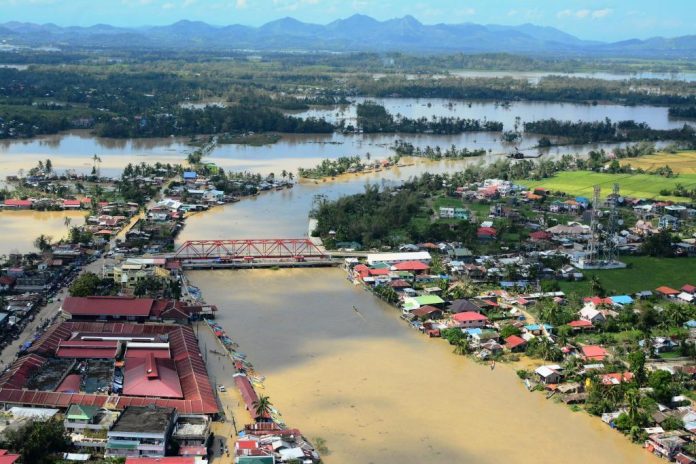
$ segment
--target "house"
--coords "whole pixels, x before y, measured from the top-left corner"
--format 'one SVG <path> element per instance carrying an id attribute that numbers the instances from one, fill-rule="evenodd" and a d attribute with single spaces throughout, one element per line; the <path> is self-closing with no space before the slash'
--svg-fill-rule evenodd
<path id="1" fill-rule="evenodd" d="M 663 230 L 672 230 L 674 231 L 679 229 L 679 219 L 676 217 L 669 214 L 665 214 L 660 217 L 658 224 L 658 227 Z"/>
<path id="2" fill-rule="evenodd" d="M 195 181 L 197 178 L 197 173 L 193 171 L 187 171 L 183 172 L 183 177 L 184 181 Z"/>
<path id="3" fill-rule="evenodd" d="M 207 449 L 212 437 L 210 428 L 211 426 L 211 419 L 205 415 L 179 415 L 176 420 L 172 433 L 172 438 L 179 444 L 179 456 L 190 456 L 204 458 L 207 456 Z"/>
<path id="4" fill-rule="evenodd" d="M 411 297 L 405 298 L 403 306 L 404 311 L 408 312 L 426 305 L 436 306 L 440 306 L 444 304 L 444 300 L 440 297 L 436 295 L 420 295 L 422 296 Z"/>
<path id="5" fill-rule="evenodd" d="M 125 464 L 200 464 L 201 461 L 195 457 L 190 457 L 179 456 L 175 457 L 154 458 L 148 457 L 130 457 L 126 458 Z"/>
<path id="6" fill-rule="evenodd" d="M 552 236 L 550 232 L 544 231 L 534 231 L 536 232 L 531 232 L 529 235 L 530 240 L 536 242 L 550 240 Z"/>
<path id="7" fill-rule="evenodd" d="M 600 324 L 604 322 L 606 318 L 602 312 L 591 305 L 586 305 L 581 309 L 579 313 L 580 319 L 588 321 L 593 324 Z"/>
<path id="8" fill-rule="evenodd" d="M 608 352 L 603 347 L 596 345 L 586 345 L 581 348 L 583 358 L 587 361 L 604 361 L 608 356 Z"/>
<path id="9" fill-rule="evenodd" d="M 666 432 L 649 435 L 648 439 L 645 444 L 647 450 L 665 458 L 671 461 L 677 455 L 681 453 L 682 449 L 687 443 L 682 437 L 688 434 L 686 432 L 676 431 L 671 432 Z"/>
<path id="10" fill-rule="evenodd" d="M 661 286 L 656 289 L 657 293 L 663 297 L 671 299 L 675 298 L 680 293 L 682 293 L 678 290 L 674 289 L 667 286 Z"/>
<path id="11" fill-rule="evenodd" d="M 590 320 L 580 319 L 578 320 L 572 321 L 567 324 L 569 326 L 575 331 L 590 330 L 594 329 L 594 325 L 593 324 Z"/>
<path id="12" fill-rule="evenodd" d="M 471 300 L 465 299 L 459 299 L 451 302 L 447 308 L 447 311 L 451 313 L 471 312 L 475 312 L 482 313 L 482 308 Z"/>
<path id="13" fill-rule="evenodd" d="M 415 317 L 421 319 L 440 319 L 443 314 L 442 310 L 433 306 L 427 305 L 412 311 L 411 314 Z"/>
<path id="14" fill-rule="evenodd" d="M 512 335 L 504 339 L 505 347 L 512 352 L 517 352 L 526 350 L 527 341 L 520 337 L 516 335 Z"/>
<path id="15" fill-rule="evenodd" d="M 468 311 L 459 313 L 453 315 L 452 318 L 456 323 L 459 327 L 466 328 L 481 328 L 486 326 L 489 321 L 487 317 L 479 313 L 471 311 Z"/>
<path id="16" fill-rule="evenodd" d="M 497 230 L 493 227 L 479 227 L 477 230 L 477 238 L 480 240 L 493 240 L 496 238 L 497 234 Z"/>
<path id="17" fill-rule="evenodd" d="M 372 267 L 374 264 L 379 263 L 394 264 L 406 261 L 419 261 L 427 263 L 431 262 L 432 258 L 429 252 L 420 251 L 418 252 L 382 253 L 367 254 L 367 264 Z"/>
<path id="18" fill-rule="evenodd" d="M 620 373 L 612 373 L 604 374 L 600 376 L 600 380 L 603 385 L 618 385 L 622 383 L 627 383 L 632 381 L 634 377 L 633 373 L 629 372 L 622 372 Z"/>
<path id="19" fill-rule="evenodd" d="M 696 286 L 691 285 L 689 284 L 685 284 L 685 285 L 681 287 L 681 291 L 687 293 L 694 295 L 696 295 Z"/>
<path id="20" fill-rule="evenodd" d="M 561 382 L 562 378 L 562 368 L 558 365 L 544 365 L 536 369 L 535 373 L 538 377 L 540 381 L 546 384 L 556 384 Z"/>
<path id="21" fill-rule="evenodd" d="M 608 297 L 612 302 L 615 305 L 622 306 L 627 305 L 633 303 L 633 299 L 628 295 L 621 295 L 617 296 Z"/>
<path id="22" fill-rule="evenodd" d="M 33 202 L 31 199 L 21 200 L 23 199 L 6 199 L 3 203 L 3 207 L 7 209 L 31 209 Z"/>
<path id="23" fill-rule="evenodd" d="M 164 457 L 173 427 L 176 421 L 177 413 L 175 408 L 165 407 L 158 407 L 151 404 L 147 406 L 127 406 L 107 434 L 108 439 L 105 456 L 110 457 Z"/>
<path id="24" fill-rule="evenodd" d="M 430 269 L 429 265 L 420 261 L 405 261 L 394 264 L 391 270 L 400 271 L 412 272 L 417 275 L 425 273 Z"/>

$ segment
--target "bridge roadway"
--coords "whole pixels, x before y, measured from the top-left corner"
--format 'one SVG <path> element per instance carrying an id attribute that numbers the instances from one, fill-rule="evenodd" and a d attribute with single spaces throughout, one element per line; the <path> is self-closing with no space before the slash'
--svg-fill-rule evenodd
<path id="1" fill-rule="evenodd" d="M 367 256 L 366 252 L 338 251 L 327 251 L 319 238 L 312 237 L 297 239 L 253 239 L 231 240 L 190 240 L 183 243 L 172 253 L 159 255 L 171 262 L 177 262 L 185 269 L 248 268 L 333 266 L 342 264 L 345 258 L 353 257 L 358 258 Z"/>

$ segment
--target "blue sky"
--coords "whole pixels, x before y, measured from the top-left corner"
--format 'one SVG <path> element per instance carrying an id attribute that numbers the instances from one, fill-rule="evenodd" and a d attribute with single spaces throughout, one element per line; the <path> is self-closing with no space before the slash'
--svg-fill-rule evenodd
<path id="1" fill-rule="evenodd" d="M 181 19 L 200 20 L 215 24 L 238 24 L 256 25 L 287 16 L 310 22 L 325 23 L 357 13 L 367 14 L 382 20 L 409 14 L 428 24 L 443 22 L 450 23 L 513 24 L 530 23 L 554 26 L 585 39 L 616 40 L 657 36 L 676 36 L 696 33 L 696 0 L 418 0 L 0 0 L 0 22 L 15 20 L 42 23 L 51 22 L 61 25 L 88 25 L 103 23 L 124 26 L 159 25 L 172 23 Z"/>

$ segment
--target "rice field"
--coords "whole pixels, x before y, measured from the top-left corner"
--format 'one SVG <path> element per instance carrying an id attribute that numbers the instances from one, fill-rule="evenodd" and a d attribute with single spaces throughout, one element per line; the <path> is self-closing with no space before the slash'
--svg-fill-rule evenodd
<path id="1" fill-rule="evenodd" d="M 552 177 L 538 181 L 526 180 L 517 182 L 530 188 L 541 187 L 548 189 L 553 192 L 561 192 L 575 196 L 583 196 L 591 198 L 593 194 L 593 185 L 599 185 L 602 189 L 601 196 L 605 197 L 610 194 L 614 183 L 619 183 L 621 195 L 630 197 L 650 199 L 670 200 L 677 202 L 685 202 L 684 198 L 667 195 L 660 195 L 660 191 L 664 189 L 672 191 L 678 183 L 690 189 L 696 187 L 696 174 L 682 174 L 674 178 L 667 178 L 655 175 L 645 174 L 618 174 L 598 173 L 586 171 L 571 171 L 559 173 Z"/>
<path id="2" fill-rule="evenodd" d="M 696 174 L 696 151 L 679 151 L 681 152 L 671 153 L 663 152 L 652 155 L 629 159 L 620 160 L 622 165 L 628 165 L 648 171 L 652 171 L 660 167 L 669 166 L 673 172 L 681 174 Z"/>

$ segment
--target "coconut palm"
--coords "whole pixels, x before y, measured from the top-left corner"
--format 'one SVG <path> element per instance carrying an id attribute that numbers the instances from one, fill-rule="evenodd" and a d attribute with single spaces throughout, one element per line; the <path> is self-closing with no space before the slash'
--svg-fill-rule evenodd
<path id="1" fill-rule="evenodd" d="M 255 411 L 256 415 L 260 418 L 264 418 L 270 415 L 272 406 L 272 404 L 269 397 L 263 395 L 258 397 L 258 398 L 253 404 Z"/>
<path id="2" fill-rule="evenodd" d="M 64 224 L 69 230 L 71 223 L 72 219 L 71 218 L 66 216 L 64 219 Z"/>

